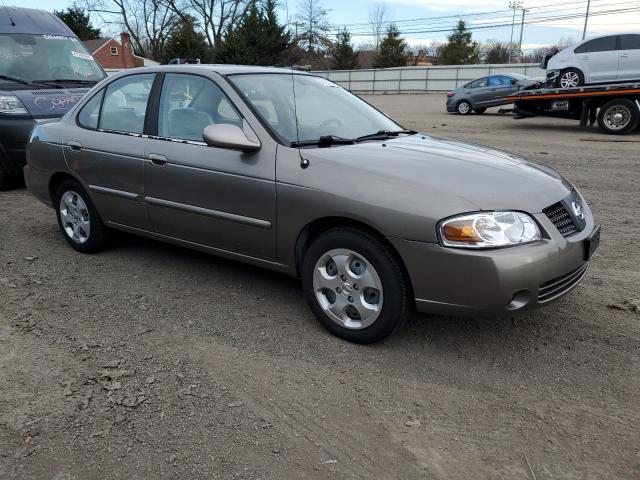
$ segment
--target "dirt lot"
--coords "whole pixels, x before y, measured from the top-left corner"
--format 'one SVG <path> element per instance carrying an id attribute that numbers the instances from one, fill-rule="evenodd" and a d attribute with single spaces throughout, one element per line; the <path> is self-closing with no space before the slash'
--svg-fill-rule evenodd
<path id="1" fill-rule="evenodd" d="M 640 134 L 615 139 L 568 122 L 537 119 L 517 121 L 494 114 L 464 117 L 444 114 L 443 95 L 369 97 L 404 125 L 437 135 L 497 146 L 552 165 L 577 184 L 603 226 L 602 245 L 583 284 L 549 308 L 516 318 L 472 319 L 416 316 L 398 335 L 381 344 L 365 347 L 348 344 L 324 333 L 305 306 L 298 283 L 282 275 L 142 239 L 123 236 L 110 251 L 89 257 L 72 252 L 58 231 L 53 212 L 22 190 L 0 195 L 0 478 L 71 480 L 92 478 L 397 479 L 635 479 L 640 478 L 640 314 L 608 307 L 640 296 L 640 228 L 638 221 L 640 174 Z"/>

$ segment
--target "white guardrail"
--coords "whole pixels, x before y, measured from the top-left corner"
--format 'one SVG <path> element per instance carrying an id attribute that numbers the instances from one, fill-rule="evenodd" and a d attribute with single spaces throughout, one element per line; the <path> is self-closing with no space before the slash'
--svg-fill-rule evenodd
<path id="1" fill-rule="evenodd" d="M 380 69 L 341 70 L 316 71 L 312 72 L 339 84 L 352 92 L 365 94 L 422 93 L 449 91 L 474 79 L 489 75 L 501 73 L 516 73 L 534 77 L 545 78 L 545 70 L 540 68 L 538 64 L 482 64 L 478 65 L 407 67 Z M 120 71 L 119 69 L 106 69 L 107 75 L 112 75 Z"/>
<path id="2" fill-rule="evenodd" d="M 382 69 L 340 70 L 317 71 L 313 72 L 339 84 L 343 87 L 355 93 L 370 94 L 420 93 L 448 91 L 463 85 L 471 80 L 488 75 L 503 73 L 516 73 L 533 77 L 545 78 L 545 70 L 540 68 L 538 64 L 482 64 L 478 65 L 442 66 L 414 67 L 405 67 Z"/>

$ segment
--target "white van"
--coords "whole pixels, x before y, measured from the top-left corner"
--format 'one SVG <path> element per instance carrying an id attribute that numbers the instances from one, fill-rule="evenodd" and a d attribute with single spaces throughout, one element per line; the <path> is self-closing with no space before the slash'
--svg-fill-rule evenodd
<path id="1" fill-rule="evenodd" d="M 546 69 L 546 75 L 548 82 L 562 88 L 569 88 L 589 84 L 609 82 L 640 80 L 640 33 L 627 33 L 596 37 L 582 42 L 558 52 L 554 56 L 546 55 L 541 66 Z"/>

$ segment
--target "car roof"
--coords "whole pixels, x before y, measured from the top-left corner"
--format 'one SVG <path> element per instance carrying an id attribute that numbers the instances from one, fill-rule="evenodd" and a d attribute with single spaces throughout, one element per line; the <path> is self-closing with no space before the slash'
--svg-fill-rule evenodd
<path id="1" fill-rule="evenodd" d="M 157 72 L 189 72 L 194 73 L 200 71 L 207 71 L 217 73 L 221 75 L 248 74 L 252 73 L 257 74 L 265 73 L 292 74 L 301 74 L 310 75 L 308 72 L 300 70 L 293 70 L 289 68 L 262 66 L 234 65 L 228 64 L 178 64 L 174 65 L 165 65 L 149 67 L 141 67 L 124 71 L 123 73 Z"/>
<path id="2" fill-rule="evenodd" d="M 0 2 L 0 34 L 8 34 L 12 33 L 17 34 L 54 35 L 72 37 L 76 36 L 66 25 L 63 21 L 53 14 L 44 10 L 6 6 Z"/>

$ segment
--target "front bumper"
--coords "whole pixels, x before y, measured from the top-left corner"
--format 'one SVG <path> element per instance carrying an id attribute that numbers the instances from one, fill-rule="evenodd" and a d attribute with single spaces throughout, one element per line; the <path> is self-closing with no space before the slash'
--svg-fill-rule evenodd
<path id="1" fill-rule="evenodd" d="M 507 248 L 487 250 L 470 250 L 443 247 L 439 244 L 397 239 L 390 239 L 405 262 L 413 287 L 418 311 L 437 314 L 473 316 L 496 316 L 507 315 L 540 307 L 566 294 L 580 282 L 588 269 L 588 264 L 585 260 L 585 241 L 596 228 L 590 210 L 585 217 L 586 225 L 583 230 L 566 238 L 562 236 L 548 218 L 542 213 L 533 215 L 547 233 L 549 237 L 533 243 Z"/>
<path id="2" fill-rule="evenodd" d="M 560 70 L 558 69 L 554 69 L 552 70 L 548 70 L 546 73 L 546 79 L 551 82 L 557 79 L 560 74 Z"/>

